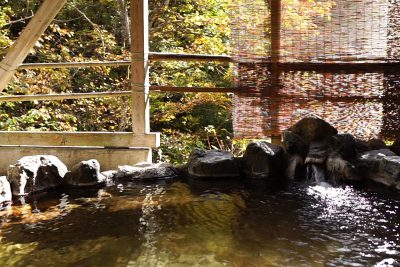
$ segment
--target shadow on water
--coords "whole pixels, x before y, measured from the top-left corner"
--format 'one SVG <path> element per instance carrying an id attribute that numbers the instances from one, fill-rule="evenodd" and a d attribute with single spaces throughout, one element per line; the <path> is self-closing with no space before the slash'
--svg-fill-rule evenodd
<path id="1" fill-rule="evenodd" d="M 89 192 L 69 191 L 47 196 L 25 205 L 13 206 L 11 210 L 4 210 L 2 216 L 0 262 L 3 266 L 49 266 L 49 262 L 55 266 L 234 266 L 368 266 L 386 262 L 393 265 L 400 256 L 400 220 L 398 212 L 400 199 L 392 196 L 357 190 L 350 186 L 334 187 L 327 184 L 292 184 L 283 189 L 275 189 L 262 181 L 251 181 L 239 179 L 211 180 L 188 179 L 180 181 L 173 180 L 150 184 L 127 183 Z"/>

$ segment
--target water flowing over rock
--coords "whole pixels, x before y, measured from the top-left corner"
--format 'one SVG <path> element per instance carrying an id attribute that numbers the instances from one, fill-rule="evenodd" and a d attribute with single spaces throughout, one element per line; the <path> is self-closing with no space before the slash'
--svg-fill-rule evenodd
<path id="1" fill-rule="evenodd" d="M 250 143 L 247 147 L 243 157 L 242 164 L 242 171 L 246 178 L 267 179 L 277 178 L 283 173 L 285 162 L 285 157 L 283 148 L 277 145 L 271 144 L 264 141 Z"/>
<path id="2" fill-rule="evenodd" d="M 100 165 L 98 161 L 94 159 L 91 159 L 86 161 L 82 161 L 72 167 L 71 171 L 67 172 L 64 178 L 65 185 L 70 186 L 93 186 L 102 184 L 106 183 L 106 176 L 100 173 Z"/>
<path id="3" fill-rule="evenodd" d="M 113 177 L 116 181 L 137 180 L 165 179 L 173 178 L 177 176 L 178 174 L 177 170 L 171 165 L 166 163 L 155 163 L 157 164 L 148 163 L 142 162 L 144 163 L 139 163 L 132 166 L 124 165 L 126 166 L 119 166 L 119 170 L 114 173 Z"/>
<path id="4" fill-rule="evenodd" d="M 328 156 L 329 152 L 329 145 L 327 141 L 314 141 L 310 143 L 309 150 L 305 160 L 305 164 L 324 164 Z"/>
<path id="5" fill-rule="evenodd" d="M 357 158 L 358 151 L 356 139 L 350 134 L 339 134 L 331 138 L 331 151 L 327 159 L 326 164 L 327 171 L 330 177 L 335 180 L 345 180 L 358 181 L 362 179 L 355 165 Z"/>
<path id="6" fill-rule="evenodd" d="M 287 177 L 292 180 L 299 180 L 305 177 L 306 169 L 304 163 L 305 158 L 308 152 L 308 144 L 298 135 L 288 130 L 283 132 L 283 145 L 285 152 L 287 155 L 287 167 L 285 172 Z"/>
<path id="7" fill-rule="evenodd" d="M 216 178 L 239 177 L 240 175 L 240 165 L 238 161 L 231 153 L 227 151 L 215 150 L 206 151 L 198 149 L 195 149 L 191 154 L 189 158 L 188 165 L 188 174 L 194 178 Z"/>
<path id="8" fill-rule="evenodd" d="M 12 199 L 12 194 L 10 184 L 6 177 L 7 176 L 0 176 L 0 205 L 1 205 L 6 202 L 10 202 Z"/>
<path id="9" fill-rule="evenodd" d="M 7 177 L 10 182 L 13 195 L 24 195 L 53 188 L 61 185 L 63 177 L 67 172 L 67 168 L 57 157 L 49 155 L 35 155 L 33 156 L 26 156 L 17 161 L 17 163 L 9 166 L 7 173 Z"/>

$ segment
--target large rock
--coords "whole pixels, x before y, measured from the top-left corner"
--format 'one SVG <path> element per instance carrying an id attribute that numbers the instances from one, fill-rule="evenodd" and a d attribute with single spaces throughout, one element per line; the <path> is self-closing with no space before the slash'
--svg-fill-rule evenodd
<path id="1" fill-rule="evenodd" d="M 352 161 L 356 159 L 358 151 L 358 145 L 355 138 L 350 134 L 339 134 L 337 135 L 332 137 L 330 147 L 331 145 L 331 150 L 337 153 L 343 159 L 348 161 Z"/>
<path id="2" fill-rule="evenodd" d="M 359 181 L 363 179 L 360 175 L 357 168 L 356 167 L 351 161 L 344 159 L 342 155 L 337 152 L 333 152 L 329 154 L 329 155 L 326 162 L 326 167 L 329 177 L 335 180 L 336 180 Z"/>
<path id="3" fill-rule="evenodd" d="M 306 165 L 307 164 L 324 164 L 327 158 L 330 151 L 329 145 L 327 141 L 314 141 L 312 142 L 311 142 L 309 147 L 309 151 L 305 160 Z"/>
<path id="4" fill-rule="evenodd" d="M 390 148 L 391 150 L 399 156 L 400 156 L 400 138 L 398 139 L 394 142 Z"/>
<path id="5" fill-rule="evenodd" d="M 330 138 L 332 136 L 337 134 L 337 130 L 327 122 L 317 117 L 313 116 L 307 116 L 302 119 L 288 129 L 290 131 L 295 134 L 299 135 L 307 144 L 311 143 L 313 141 L 318 141 Z"/>
<path id="6" fill-rule="evenodd" d="M 242 171 L 244 175 L 248 178 L 265 179 L 276 178 L 283 173 L 285 166 L 285 157 L 283 148 L 277 145 L 271 144 L 264 141 L 250 143 L 247 147 L 242 160 Z"/>
<path id="7" fill-rule="evenodd" d="M 368 140 L 368 142 L 367 143 L 371 151 L 372 150 L 386 149 L 388 148 L 385 143 L 380 139 L 375 138 Z"/>
<path id="8" fill-rule="evenodd" d="M 12 199 L 12 194 L 10 184 L 6 177 L 7 176 L 0 176 L 0 205 L 1 205 L 6 202 L 10 202 Z"/>
<path id="9" fill-rule="evenodd" d="M 304 141 L 302 137 L 288 130 L 287 130 L 283 132 L 283 146 L 287 154 L 292 155 L 298 155 L 301 157 L 305 158 L 308 152 L 308 144 Z"/>
<path id="10" fill-rule="evenodd" d="M 139 163 L 132 166 L 124 165 L 126 166 L 119 166 L 119 170 L 113 175 L 113 178 L 118 181 L 128 181 L 140 180 L 163 179 L 167 179 L 176 177 L 178 173 L 174 167 L 169 164 L 165 163 L 157 163 L 155 164 L 143 162 L 144 163 Z"/>
<path id="11" fill-rule="evenodd" d="M 238 160 L 228 151 L 214 150 L 207 151 L 196 149 L 191 153 L 187 166 L 189 175 L 195 178 L 212 178 L 235 177 L 240 177 L 240 168 Z"/>
<path id="12" fill-rule="evenodd" d="M 11 185 L 13 195 L 24 195 L 46 190 L 61 185 L 63 177 L 67 172 L 67 168 L 57 157 L 49 155 L 35 155 L 33 156 L 26 156 L 17 161 L 17 163 L 9 166 L 7 173 L 7 177 Z"/>
<path id="13" fill-rule="evenodd" d="M 362 175 L 368 179 L 387 186 L 394 187 L 400 190 L 400 156 L 397 156 L 395 153 L 388 149 L 382 149 L 380 150 L 369 151 L 361 155 L 358 166 L 357 166 L 362 173 Z"/>
<path id="14" fill-rule="evenodd" d="M 106 183 L 106 176 L 100 173 L 100 165 L 98 161 L 94 159 L 91 159 L 86 161 L 82 161 L 72 167 L 71 171 L 67 172 L 64 178 L 65 185 L 70 186 L 94 186 L 104 184 Z"/>

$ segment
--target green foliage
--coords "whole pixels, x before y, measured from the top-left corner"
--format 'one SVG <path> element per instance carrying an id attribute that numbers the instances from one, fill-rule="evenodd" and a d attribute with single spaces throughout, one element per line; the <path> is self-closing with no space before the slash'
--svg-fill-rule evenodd
<path id="1" fill-rule="evenodd" d="M 25 62 L 68 62 L 129 59 L 130 55 L 124 23 L 127 13 L 123 3 L 128 4 L 127 0 L 69 0 L 37 43 Z M 245 143 L 237 140 L 232 141 L 232 96 L 227 94 L 193 93 L 161 93 L 151 95 L 151 129 L 162 132 L 161 159 L 175 163 L 183 163 L 193 147 L 227 149 L 239 154 Z M 229 9 L 232 0 L 171 0 L 167 1 L 149 0 L 150 51 L 163 52 L 214 54 L 227 54 L 231 53 Z M 132 129 L 130 114 L 130 97 L 45 102 L 41 101 L 29 102 L 0 103 L 0 130 L 108 131 L 128 131 Z M 13 81 L 2 94 L 38 94 L 125 90 L 129 71 L 127 67 L 94 67 L 96 68 L 24 70 L 17 72 Z M 155 85 L 221 87 L 231 87 L 233 73 L 231 64 L 210 62 L 199 63 L 198 62 L 152 62 L 150 82 Z M 7 49 L 17 37 L 42 2 L 41 0 L 0 0 L 0 58 L 4 55 Z M 294 20 L 285 21 L 285 25 L 299 25 L 299 30 L 310 21 L 309 17 L 320 14 L 327 16 L 332 1 L 297 1 L 285 0 L 284 4 L 293 5 L 292 11 Z M 312 15 L 304 6 L 310 6 Z"/>

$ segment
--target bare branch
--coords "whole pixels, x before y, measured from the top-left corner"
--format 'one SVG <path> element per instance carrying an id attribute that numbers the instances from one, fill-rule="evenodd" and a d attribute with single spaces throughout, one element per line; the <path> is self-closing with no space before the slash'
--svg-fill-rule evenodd
<path id="1" fill-rule="evenodd" d="M 31 19 L 33 16 L 32 14 L 31 16 L 25 17 L 17 20 L 11 21 L 5 24 L 4 26 L 8 26 L 13 24 L 16 23 Z"/>
<path id="2" fill-rule="evenodd" d="M 105 42 L 104 40 L 102 31 L 100 30 L 100 26 L 95 23 L 92 21 L 90 19 L 86 14 L 77 7 L 75 6 L 73 6 L 76 11 L 87 21 L 91 24 L 94 29 L 99 32 L 101 41 L 102 43 L 103 51 L 105 51 Z"/>

